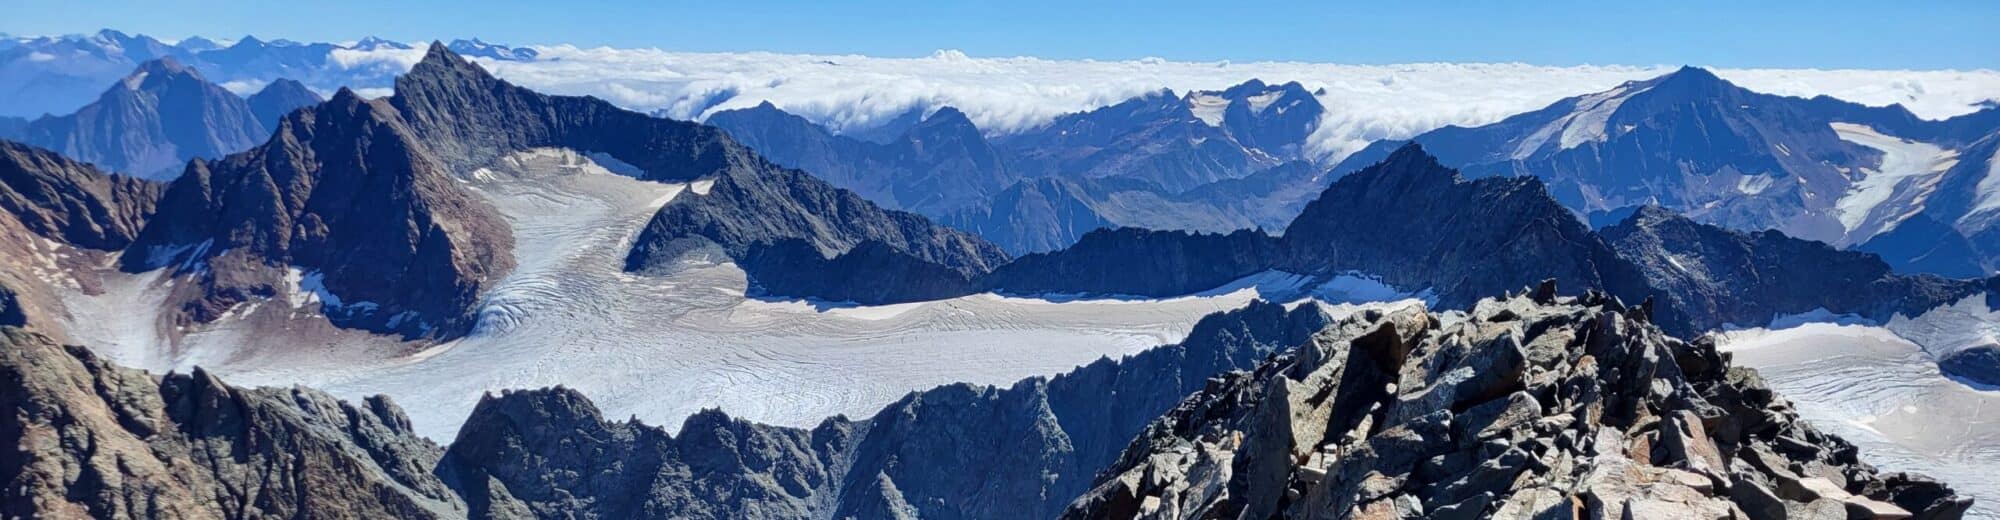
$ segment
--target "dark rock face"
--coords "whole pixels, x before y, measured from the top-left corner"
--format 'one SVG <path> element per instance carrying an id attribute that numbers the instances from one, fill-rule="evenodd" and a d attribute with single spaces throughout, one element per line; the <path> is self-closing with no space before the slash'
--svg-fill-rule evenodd
<path id="1" fill-rule="evenodd" d="M 142 63 L 137 70 L 101 94 L 96 101 L 67 116 L 47 116 L 28 123 L 19 131 L 17 139 L 109 170 L 150 178 L 171 179 L 190 158 L 215 158 L 249 148 L 261 142 L 270 132 L 242 98 L 204 79 L 198 72 L 170 57 Z"/>
<path id="2" fill-rule="evenodd" d="M 676 437 L 637 423 L 607 423 L 583 397 L 562 389 L 509 393 L 483 400 L 451 446 L 438 473 L 466 496 L 475 518 L 506 516 L 511 511 L 529 511 L 538 517 L 929 518 L 1028 518 L 1052 516 L 1085 487 L 1097 469 L 1111 460 L 1141 426 L 1217 373 L 1246 367 L 1326 326 L 1326 316 L 1310 306 L 1289 312 L 1277 305 L 1259 302 L 1244 309 L 1204 318 L 1185 342 L 1114 361 L 1106 359 L 1050 380 L 1029 379 L 1007 388 L 955 385 L 914 393 L 862 422 L 835 417 L 810 430 L 761 426 L 706 412 L 689 418 Z"/>
<path id="3" fill-rule="evenodd" d="M 687 192 L 664 205 L 640 233 L 627 260 L 627 270 L 641 271 L 674 261 L 675 243 L 690 241 L 715 243 L 744 267 L 751 278 L 776 294 L 837 299 L 872 294 L 871 301 L 905 301 L 937 297 L 939 288 L 958 286 L 1006 261 L 1005 252 L 972 234 L 939 226 L 915 214 L 882 209 L 849 191 L 837 189 L 803 172 L 756 162 L 754 168 L 734 168 L 720 172 L 704 193 Z M 847 265 L 837 272 L 858 273 L 873 268 L 895 268 L 865 280 L 822 277 L 816 280 L 798 280 L 803 276 L 813 276 L 829 257 Z M 869 258 L 898 260 L 884 266 L 868 266 L 862 261 Z M 902 285 L 867 286 L 868 281 L 902 280 Z"/>
<path id="4" fill-rule="evenodd" d="M 940 227 L 915 214 L 884 210 L 854 194 L 803 173 L 771 164 L 716 128 L 629 112 L 593 98 L 542 95 L 500 80 L 441 46 L 434 45 L 425 59 L 397 80 L 397 95 L 389 101 L 421 142 L 455 168 L 469 168 L 489 162 L 509 151 L 540 147 L 563 147 L 607 154 L 643 170 L 643 179 L 667 182 L 702 181 L 706 193 L 691 191 L 664 205 L 636 239 L 626 267 L 640 271 L 674 260 L 675 244 L 687 240 L 716 244 L 740 263 L 761 248 L 781 247 L 780 253 L 798 250 L 780 243 L 787 240 L 805 241 L 820 255 L 766 254 L 746 269 L 754 280 L 781 295 L 841 299 L 879 294 L 881 298 L 906 301 L 984 273 L 1007 258 L 998 248 L 972 235 Z M 865 280 L 796 280 L 801 268 L 814 267 L 869 241 L 923 262 L 897 263 L 910 269 Z M 901 286 L 866 287 L 858 284 L 891 279 L 909 280 L 909 294 L 891 297 Z M 929 278 L 948 271 L 951 277 Z"/>
<path id="5" fill-rule="evenodd" d="M 508 393 L 482 399 L 436 470 L 439 476 L 465 497 L 473 518 L 666 518 L 687 517 L 804 518 L 815 493 L 835 478 L 835 459 L 821 458 L 851 446 L 852 424 L 838 417 L 811 431 L 763 426 L 732 419 L 712 410 L 688 418 L 678 439 L 659 429 L 634 422 L 608 423 L 587 399 L 571 390 L 558 389 Z"/>
<path id="6" fill-rule="evenodd" d="M 1415 146 L 1406 146 L 1376 165 L 1339 179 L 1304 210 L 1283 235 L 1291 271 L 1312 274 L 1350 270 L 1377 276 L 1394 287 L 1432 289 L 1443 307 L 1462 308 L 1481 297 L 1549 278 L 1574 286 L 1595 287 L 1629 298 L 1641 298 L 1649 292 L 1640 273 L 1560 205 L 1533 178 L 1464 179 Z"/>
<path id="7" fill-rule="evenodd" d="M 1854 446 L 1805 424 L 1748 369 L 1733 367 L 1708 338 L 1689 343 L 1667 336 L 1639 314 L 1596 292 L 1582 298 L 1558 298 L 1551 284 L 1532 294 L 1482 302 L 1466 317 L 1444 317 L 1411 311 L 1347 323 L 1251 370 L 1232 373 L 1193 395 L 1151 425 L 1063 516 L 1067 518 L 1147 517 L 1334 518 L 1689 518 L 1784 517 L 1787 511 L 1830 509 L 1839 517 L 1958 518 L 1971 503 L 1940 484 L 1899 474 L 1884 475 L 1858 460 Z"/>
<path id="8" fill-rule="evenodd" d="M 2000 347 L 1988 345 L 1960 350 L 1947 355 L 1940 360 L 1940 368 L 1945 374 L 1967 379 L 1983 385 L 2000 386 Z"/>
<path id="9" fill-rule="evenodd" d="M 1776 231 L 1742 233 L 1702 224 L 1657 207 L 1645 207 L 1620 224 L 1601 230 L 1605 238 L 1644 272 L 1647 279 L 1667 296 L 1667 309 L 1680 309 L 1672 326 L 1685 331 L 1706 330 L 1726 324 L 1753 326 L 1766 324 L 1775 316 L 1808 312 L 1822 308 L 1835 313 L 1853 313 L 1883 322 L 1898 313 L 1914 316 L 1942 304 L 1948 304 L 1984 290 L 1980 282 L 1947 280 L 1933 276 L 1896 276 L 1880 258 L 1870 254 L 1837 250 L 1823 243 L 1797 239 Z M 1663 317 L 1663 327 L 1671 323 Z"/>
<path id="10" fill-rule="evenodd" d="M 1878 255 L 1900 273 L 1927 273 L 1954 278 L 1972 278 L 1986 276 L 1991 270 L 1984 266 L 1989 262 L 1973 243 L 1958 231 L 1927 214 L 1918 214 L 1902 222 L 1894 228 L 1856 246 L 1854 250 Z"/>
<path id="11" fill-rule="evenodd" d="M 389 100 L 417 137 L 441 160 L 455 169 L 466 170 L 483 166 L 511 152 L 539 147 L 559 147 L 609 155 L 643 170 L 645 180 L 676 182 L 714 176 L 725 170 L 769 167 L 766 163 L 714 127 L 653 117 L 617 108 L 606 101 L 588 97 L 548 96 L 497 79 L 477 65 L 434 43 L 423 60 L 395 80 L 396 95 Z"/>
<path id="12" fill-rule="evenodd" d="M 1604 288 L 1635 301 L 1652 294 L 1640 272 L 1552 199 L 1533 178 L 1465 180 L 1412 144 L 1399 149 L 1379 163 L 1339 179 L 1306 206 L 1280 237 L 1272 238 L 1255 231 L 1222 236 L 1131 231 L 1088 236 L 1070 250 L 1028 256 L 994 274 L 988 286 L 1008 290 L 1041 292 L 1110 291 L 1153 296 L 1190 293 L 1212 288 L 1235 277 L 1271 269 L 1311 275 L 1367 274 L 1398 288 L 1431 291 L 1441 305 L 1451 308 L 1467 307 L 1481 295 L 1497 293 L 1550 277 L 1569 283 Z"/>
<path id="13" fill-rule="evenodd" d="M 106 258 L 129 245 L 153 214 L 163 186 L 155 182 L 105 173 L 85 163 L 73 161 L 50 151 L 0 140 L 0 325 L 23 325 L 58 318 L 65 312 L 57 287 L 66 286 L 92 295 L 99 289 L 97 271 Z"/>
<path id="14" fill-rule="evenodd" d="M 0 140 L 0 210 L 30 231 L 46 238 L 85 249 L 112 251 L 123 249 L 131 242 L 152 215 L 163 186 L 159 183 L 105 173 L 89 165 L 62 157 L 50 151 Z"/>
<path id="15" fill-rule="evenodd" d="M 751 274 L 763 293 L 779 297 L 802 295 L 833 301 L 848 301 L 865 304 L 877 304 L 949 298 L 974 292 L 973 280 L 965 273 L 912 255 L 877 240 L 865 240 L 829 259 L 810 243 L 796 238 L 782 238 L 773 243 L 755 242 L 741 255 L 738 265 Z"/>
<path id="16" fill-rule="evenodd" d="M 1122 228 L 1091 231 L 1073 246 L 1055 252 L 1026 255 L 1002 266 L 985 279 L 985 286 L 993 290 L 1027 294 L 1077 292 L 1106 295 L 1125 295 L 1155 297 L 1179 295 L 1195 290 L 1215 287 L 1270 268 L 1278 254 L 1278 241 L 1258 231 L 1238 231 L 1226 235 Z"/>
<path id="17" fill-rule="evenodd" d="M 412 433 L 407 420 L 393 403 L 377 396 L 357 406 L 309 389 L 245 389 L 227 386 L 201 370 L 162 377 L 113 366 L 82 347 L 58 346 L 48 338 L 16 328 L 0 328 L 0 406 L 8 411 L 0 426 L 0 441 L 11 447 L 0 455 L 0 475 L 7 479 L 0 493 L 0 513 L 12 518 L 462 518 L 465 506 L 430 470 L 442 454 L 438 447 Z"/>
<path id="18" fill-rule="evenodd" d="M 19 294 L 5 284 L 0 284 L 0 327 L 22 327 L 27 323 L 27 313 L 20 300 Z"/>
<path id="19" fill-rule="evenodd" d="M 184 322 L 205 322 L 248 298 L 275 296 L 282 270 L 290 265 L 322 277 L 324 289 L 345 303 L 321 309 L 335 324 L 414 337 L 451 337 L 470 329 L 479 292 L 512 267 L 510 231 L 494 211 L 453 181 L 448 171 L 414 135 L 392 104 L 343 92 L 325 104 L 289 114 L 268 144 L 215 162 L 197 161 L 166 190 L 158 215 L 123 255 L 122 266 L 132 272 L 175 266 L 196 279 L 194 287 L 178 295 Z"/>
<path id="20" fill-rule="evenodd" d="M 276 129 L 280 119 L 290 112 L 299 108 L 317 105 L 324 101 L 320 95 L 294 80 L 281 78 L 270 83 L 246 100 L 251 111 L 265 128 Z"/>

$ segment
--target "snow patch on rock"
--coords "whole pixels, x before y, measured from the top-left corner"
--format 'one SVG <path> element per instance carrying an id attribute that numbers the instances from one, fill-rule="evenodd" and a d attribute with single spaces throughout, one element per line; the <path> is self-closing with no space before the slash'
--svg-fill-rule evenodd
<path id="1" fill-rule="evenodd" d="M 1945 171 L 1958 163 L 1958 152 L 1927 143 L 1916 142 L 1882 134 L 1871 127 L 1849 123 L 1830 123 L 1840 139 L 1880 151 L 1883 157 L 1877 167 L 1860 169 L 1861 176 L 1838 201 L 1835 209 L 1839 220 L 1849 233 L 1847 241 L 1858 242 L 1889 229 L 1922 209 L 1924 200 Z M 1909 207 L 1881 207 L 1900 192 L 1908 195 L 1897 199 Z"/>

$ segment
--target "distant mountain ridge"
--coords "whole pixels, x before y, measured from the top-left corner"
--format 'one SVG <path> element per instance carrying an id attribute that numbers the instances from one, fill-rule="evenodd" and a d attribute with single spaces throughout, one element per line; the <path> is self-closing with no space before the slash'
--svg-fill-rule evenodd
<path id="1" fill-rule="evenodd" d="M 190 158 L 216 158 L 252 147 L 265 139 L 278 118 L 293 109 L 319 103 L 320 97 L 292 81 L 276 81 L 248 101 L 205 79 L 201 73 L 170 56 L 147 61 L 75 113 L 62 116 L 46 116 L 27 122 L 12 130 L 0 128 L 0 137 L 51 149 L 109 170 L 155 179 L 170 179 L 177 176 Z"/>
<path id="2" fill-rule="evenodd" d="M 207 73 L 211 81 L 248 90 L 283 78 L 301 82 L 319 92 L 333 92 L 342 87 L 384 87 L 405 70 L 407 62 L 347 62 L 344 51 L 411 50 L 414 46 L 369 36 L 350 45 L 269 40 L 246 36 L 225 44 L 193 36 L 170 45 L 146 35 L 132 35 L 109 29 L 86 35 L 0 38 L 0 116 L 31 117 L 72 112 L 93 99 L 91 95 L 146 61 L 169 57 Z M 534 50 L 493 44 L 474 39 L 450 41 L 452 48 L 489 59 L 508 60 L 531 60 L 539 57 Z"/>
<path id="3" fill-rule="evenodd" d="M 766 103 L 751 108 L 718 112 L 707 119 L 780 164 L 797 167 L 887 206 L 917 212 L 964 230 L 976 232 L 1016 254 L 1064 247 L 1095 228 L 1128 226 L 1215 232 L 1282 225 L 1330 176 L 1307 161 L 1306 141 L 1325 111 L 1316 98 L 1296 83 L 1273 86 L 1253 80 L 1222 91 L 1198 91 L 1179 96 L 1163 91 L 1104 108 L 1065 116 L 1039 129 L 989 139 L 958 110 L 943 106 L 928 116 L 896 125 L 903 133 L 869 139 L 838 134 Z"/>
<path id="4" fill-rule="evenodd" d="M 1445 127 L 1411 139 L 1472 177 L 1529 175 L 1543 178 L 1557 198 L 1577 213 L 1593 219 L 1644 205 L 1661 205 L 1701 221 L 1743 231 L 1778 230 L 1790 235 L 1851 248 L 1888 233 L 1920 213 L 1952 228 L 1905 232 L 1902 238 L 1872 247 L 1905 268 L 1935 265 L 1954 274 L 1992 273 L 2000 236 L 1993 233 L 1985 208 L 1989 192 L 1977 188 L 1988 176 L 1992 144 L 1982 140 L 2000 127 L 2000 111 L 1992 108 L 1940 121 L 1921 120 L 1900 106 L 1870 107 L 1822 96 L 1809 99 L 1762 94 L 1736 86 L 1703 69 L 1687 67 L 1666 76 L 1625 84 L 1604 92 L 1565 99 L 1542 109 L 1475 128 Z M 1970 240 L 1971 250 L 1945 244 Z M 1919 233 L 1927 238 L 1921 244 L 1909 242 Z M 1962 256 L 1941 259 L 1936 252 Z"/>
<path id="5" fill-rule="evenodd" d="M 712 127 L 624 111 L 594 98 L 543 95 L 503 82 L 436 42 L 423 61 L 399 78 L 396 96 L 370 100 L 344 88 L 330 101 L 288 113 L 264 144 L 214 160 L 195 159 L 158 197 L 157 217 L 130 231 L 129 244 L 107 246 L 126 272 L 164 271 L 173 277 L 166 331 L 194 330 L 245 305 L 282 296 L 317 300 L 317 311 L 338 326 L 434 341 L 452 338 L 471 330 L 482 293 L 514 266 L 509 225 L 457 176 L 516 151 L 556 146 L 599 153 L 630 163 L 641 180 L 702 185 L 663 207 L 633 243 L 631 270 L 673 260 L 671 244 L 695 241 L 723 248 L 765 292 L 797 297 L 897 301 L 966 290 L 970 281 L 1007 259 L 1005 253 L 976 237 L 933 225 L 918 215 L 884 210 L 801 172 L 772 165 Z M 30 180 L 68 175 L 55 161 L 41 161 L 27 173 Z M 847 277 L 820 269 L 829 265 L 885 278 Z M 106 174 L 85 168 L 82 175 L 100 183 Z M 33 218 L 34 206 L 5 208 Z"/>

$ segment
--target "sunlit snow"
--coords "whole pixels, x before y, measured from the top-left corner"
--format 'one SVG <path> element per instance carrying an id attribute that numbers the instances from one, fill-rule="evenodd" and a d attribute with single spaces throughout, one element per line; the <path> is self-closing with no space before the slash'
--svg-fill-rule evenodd
<path id="1" fill-rule="evenodd" d="M 1849 233 L 1847 242 L 1860 242 L 1877 233 L 1891 229 L 1904 218 L 1920 210 L 1924 200 L 1945 171 L 1957 164 L 1958 151 L 1944 149 L 1933 144 L 1912 141 L 1882 134 L 1867 126 L 1849 123 L 1831 123 L 1832 128 L 1841 139 L 1880 151 L 1882 155 L 1877 168 L 1861 170 L 1862 175 L 1838 201 L 1836 207 L 1839 220 Z M 1900 192 L 1906 194 L 1900 198 L 1908 207 L 1880 207 Z"/>
<path id="2" fill-rule="evenodd" d="M 1932 358 L 1915 344 L 1880 327 L 1819 323 L 1778 330 L 1760 329 L 1727 333 L 1720 344 L 1740 364 L 1753 367 L 1812 424 L 1858 445 L 1863 460 L 1884 470 L 1922 472 L 1949 483 L 1961 494 L 1976 499 L 1971 518 L 2000 518 L 2000 451 L 2000 389 L 1978 389 L 1943 376 Z"/>

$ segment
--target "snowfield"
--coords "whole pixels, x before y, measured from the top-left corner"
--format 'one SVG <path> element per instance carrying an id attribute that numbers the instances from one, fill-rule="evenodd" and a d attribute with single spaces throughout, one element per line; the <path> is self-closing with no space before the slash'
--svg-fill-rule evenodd
<path id="1" fill-rule="evenodd" d="M 1316 294 L 1328 299 L 1379 300 L 1398 294 L 1354 276 L 1320 284 L 1296 274 L 1265 273 L 1201 294 L 1169 299 L 973 296 L 930 302 L 874 306 L 747 297 L 743 272 L 729 264 L 693 264 L 663 276 L 627 274 L 620 269 L 630 241 L 657 208 L 689 187 L 633 180 L 572 151 L 540 150 L 517 155 L 466 175 L 464 182 L 491 201 L 514 227 L 518 267 L 488 293 L 472 335 L 418 351 L 393 339 L 333 328 L 310 313 L 314 305 L 292 306 L 329 295 L 285 295 L 232 312 L 232 317 L 170 345 L 152 330 L 166 285 L 156 274 L 124 275 L 101 296 L 71 295 L 69 333 L 121 363 L 158 371 L 204 367 L 239 385 L 311 385 L 350 399 L 386 393 L 408 412 L 419 434 L 447 443 L 480 396 L 488 391 L 561 385 L 581 390 L 612 418 L 634 417 L 675 430 L 686 416 L 706 407 L 765 423 L 809 427 L 832 415 L 866 416 L 909 392 L 959 382 L 1006 384 L 1025 377 L 1060 373 L 1105 356 L 1117 357 L 1180 340 L 1200 316 L 1244 305 L 1254 297 L 1293 300 Z M 1357 305 L 1328 304 L 1337 315 L 1355 310 Z"/>
<path id="2" fill-rule="evenodd" d="M 1773 389 L 1794 403 L 1800 414 L 1817 427 L 1844 438 L 1860 447 L 1862 459 L 1883 470 L 1921 472 L 1949 483 L 1961 494 L 1976 499 L 1970 518 L 2000 518 L 2000 453 L 2000 389 L 1976 389 L 1941 375 L 1934 360 L 1915 344 L 1881 327 L 1816 323 L 1778 330 L 1760 329 L 1723 333 L 1719 346 L 1735 355 L 1735 363 L 1757 368 Z"/>

